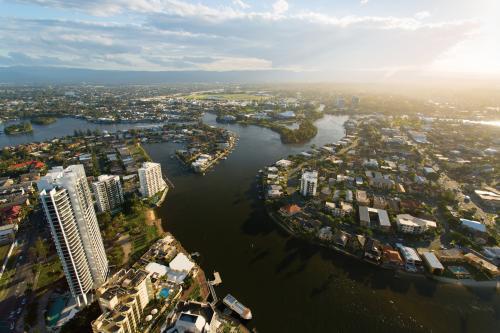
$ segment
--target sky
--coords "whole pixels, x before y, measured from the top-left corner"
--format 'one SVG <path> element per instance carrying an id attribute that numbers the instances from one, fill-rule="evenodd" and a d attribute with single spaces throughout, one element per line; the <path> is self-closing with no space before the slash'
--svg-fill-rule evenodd
<path id="1" fill-rule="evenodd" d="M 205 70 L 214 71 L 275 69 L 311 72 L 334 73 L 339 71 L 357 73 L 379 73 L 388 77 L 397 73 L 444 73 L 486 76 L 500 75 L 500 1 L 492 0 L 206 0 L 0 0 L 0 66 L 54 66 L 99 69 L 163 71 L 168 70 Z"/>

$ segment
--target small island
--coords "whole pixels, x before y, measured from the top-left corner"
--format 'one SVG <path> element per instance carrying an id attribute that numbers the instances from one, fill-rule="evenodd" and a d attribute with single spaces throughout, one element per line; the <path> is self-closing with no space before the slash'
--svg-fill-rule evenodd
<path id="1" fill-rule="evenodd" d="M 37 117 L 35 117 L 31 119 L 31 123 L 39 125 L 48 125 L 56 122 L 57 120 L 55 117 L 41 116 Z"/>
<path id="2" fill-rule="evenodd" d="M 11 135 L 24 134 L 31 133 L 33 132 L 32 125 L 29 123 L 23 123 L 19 124 L 15 124 L 8 126 L 4 127 L 4 131 L 7 135 Z"/>
<path id="3" fill-rule="evenodd" d="M 272 125 L 271 129 L 279 133 L 281 138 L 281 141 L 286 144 L 294 144 L 305 143 L 315 137 L 317 133 L 317 129 L 314 125 L 312 121 L 306 119 L 301 122 L 298 129 L 290 129 L 282 125 Z"/>

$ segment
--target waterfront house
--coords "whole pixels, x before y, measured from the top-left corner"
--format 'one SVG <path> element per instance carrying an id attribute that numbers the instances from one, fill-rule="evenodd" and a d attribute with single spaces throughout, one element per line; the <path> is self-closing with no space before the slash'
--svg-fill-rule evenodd
<path id="1" fill-rule="evenodd" d="M 395 268 L 398 268 L 403 266 L 403 261 L 398 251 L 394 250 L 392 247 L 388 246 L 384 246 L 383 251 L 382 258 L 383 264 L 391 266 Z"/>
<path id="2" fill-rule="evenodd" d="M 422 253 L 422 258 L 425 265 L 431 274 L 442 274 L 444 270 L 444 267 L 434 253 L 430 252 L 426 252 Z"/>
<path id="3" fill-rule="evenodd" d="M 276 167 L 281 168 L 289 168 L 294 163 L 290 161 L 285 159 L 281 159 L 283 160 L 280 160 L 275 163 Z"/>
<path id="4" fill-rule="evenodd" d="M 371 238 L 367 238 L 365 243 L 364 252 L 364 257 L 368 259 L 370 259 L 374 261 L 380 261 L 382 254 L 382 245 L 378 240 Z"/>
<path id="5" fill-rule="evenodd" d="M 350 238 L 347 244 L 347 248 L 352 252 L 357 254 L 365 252 L 364 251 L 364 250 L 366 239 L 363 235 L 355 235 L 354 237 L 350 237 Z"/>
<path id="6" fill-rule="evenodd" d="M 333 240 L 334 244 L 340 247 L 345 248 L 350 238 L 350 235 L 347 233 L 341 230 L 337 230 L 334 235 L 333 238 Z"/>
<path id="7" fill-rule="evenodd" d="M 331 227 L 327 226 L 322 228 L 318 231 L 318 238 L 321 240 L 325 241 L 329 241 L 332 239 L 333 235 Z"/>
<path id="8" fill-rule="evenodd" d="M 492 246 L 494 247 L 484 247 L 484 251 L 483 252 L 486 258 L 487 258 L 492 261 L 495 265 L 500 266 L 500 247 L 496 246 Z"/>
<path id="9" fill-rule="evenodd" d="M 473 253 L 468 253 L 464 255 L 465 260 L 472 265 L 478 269 L 479 269 L 487 273 L 491 276 L 495 277 L 500 275 L 500 272 L 497 266 L 478 256 Z"/>
<path id="10" fill-rule="evenodd" d="M 300 212 L 301 212 L 301 208 L 298 205 L 294 204 L 290 204 L 280 208 L 280 213 L 285 216 L 292 216 Z"/>
<path id="11" fill-rule="evenodd" d="M 405 263 L 409 265 L 418 266 L 422 264 L 422 260 L 415 249 L 410 247 L 407 247 L 399 243 L 395 245 L 398 249 Z"/>

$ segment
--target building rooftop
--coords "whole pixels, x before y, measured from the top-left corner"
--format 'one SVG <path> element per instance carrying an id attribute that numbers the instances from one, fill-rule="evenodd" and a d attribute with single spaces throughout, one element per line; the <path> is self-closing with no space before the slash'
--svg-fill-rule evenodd
<path id="1" fill-rule="evenodd" d="M 444 270 L 444 267 L 438 259 L 434 253 L 430 252 L 424 252 L 422 255 L 429 266 L 434 269 L 439 269 Z"/>
<path id="2" fill-rule="evenodd" d="M 485 225 L 478 221 L 476 221 L 465 219 L 461 218 L 463 219 L 460 219 L 462 225 L 470 229 L 484 233 L 488 231 L 487 230 Z"/>

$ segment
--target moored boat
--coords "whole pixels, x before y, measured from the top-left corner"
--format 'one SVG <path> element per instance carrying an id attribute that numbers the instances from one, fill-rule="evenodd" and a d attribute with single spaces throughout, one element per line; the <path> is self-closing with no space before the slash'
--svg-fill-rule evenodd
<path id="1" fill-rule="evenodd" d="M 223 303 L 229 308 L 233 311 L 237 313 L 240 317 L 246 320 L 248 320 L 252 319 L 252 314 L 249 308 L 248 308 L 238 301 L 235 297 L 230 294 L 229 294 L 223 299 Z"/>

